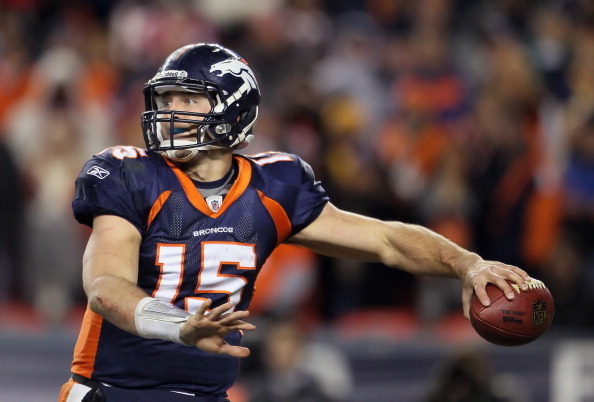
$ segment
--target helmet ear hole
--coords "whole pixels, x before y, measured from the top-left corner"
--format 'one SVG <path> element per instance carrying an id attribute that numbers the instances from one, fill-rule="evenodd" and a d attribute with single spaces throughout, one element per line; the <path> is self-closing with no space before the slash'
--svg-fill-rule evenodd
<path id="1" fill-rule="evenodd" d="M 249 128 L 244 132 L 251 132 L 251 130 L 256 119 L 258 114 L 258 108 L 257 106 L 253 106 L 249 109 L 251 110 L 241 112 L 239 116 L 239 120 L 238 120 L 241 127 L 245 127 Z"/>
<path id="2" fill-rule="evenodd" d="M 242 149 L 248 146 L 248 144 L 252 141 L 253 137 L 253 127 L 258 115 L 258 106 L 254 105 L 249 110 L 243 111 L 239 114 L 238 119 L 237 126 L 238 136 L 235 142 L 236 149 Z"/>
<path id="3" fill-rule="evenodd" d="M 248 113 L 247 111 L 244 111 L 240 113 L 237 118 L 237 122 L 240 127 L 244 126 L 243 122 L 244 123 L 246 121 L 246 117 Z"/>

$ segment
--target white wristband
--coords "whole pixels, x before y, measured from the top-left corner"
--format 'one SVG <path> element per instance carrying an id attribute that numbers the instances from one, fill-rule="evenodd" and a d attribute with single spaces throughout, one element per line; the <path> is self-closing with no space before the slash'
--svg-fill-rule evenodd
<path id="1" fill-rule="evenodd" d="M 168 303 L 156 299 L 151 297 L 145 297 L 139 301 L 136 307 L 134 317 L 137 334 L 148 339 L 164 339 L 179 343 L 187 346 L 191 346 L 180 338 L 180 331 L 182 326 L 189 318 L 191 314 L 184 310 Z"/>

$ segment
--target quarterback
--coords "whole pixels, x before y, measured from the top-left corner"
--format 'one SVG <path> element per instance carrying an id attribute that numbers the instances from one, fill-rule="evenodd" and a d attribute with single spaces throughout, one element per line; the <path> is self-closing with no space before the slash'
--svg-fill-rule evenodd
<path id="1" fill-rule="evenodd" d="M 74 352 L 70 379 L 62 387 L 59 401 L 224 401 L 236 377 L 239 361 L 251 352 L 241 345 L 242 332 L 256 329 L 246 320 L 258 272 L 272 251 L 281 243 L 300 245 L 327 256 L 377 262 L 418 275 L 457 277 L 461 282 L 463 306 L 466 316 L 473 291 L 488 306 L 487 284 L 498 285 L 511 300 L 513 292 L 506 279 L 525 289 L 526 272 L 514 266 L 485 260 L 424 227 L 394 221 L 387 222 L 343 211 L 333 205 L 308 164 L 295 154 L 272 152 L 248 157 L 235 152 L 251 143 L 261 97 L 254 72 L 238 54 L 218 44 L 191 44 L 173 52 L 143 88 L 146 110 L 140 117 L 146 149 L 123 146 L 111 147 L 90 158 L 78 175 L 72 208 L 77 221 L 93 228 L 83 257 L 83 284 L 89 303 Z"/>

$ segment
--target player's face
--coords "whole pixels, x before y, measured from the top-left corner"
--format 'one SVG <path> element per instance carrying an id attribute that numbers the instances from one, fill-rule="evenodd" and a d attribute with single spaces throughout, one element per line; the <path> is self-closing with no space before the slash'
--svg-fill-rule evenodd
<path id="1" fill-rule="evenodd" d="M 179 112 L 208 113 L 212 108 L 208 99 L 204 94 L 179 91 L 169 91 L 156 98 L 157 104 L 160 110 L 169 111 L 174 110 Z M 176 139 L 195 139 L 197 128 L 196 126 L 192 127 L 191 123 L 176 122 L 175 127 L 176 134 L 174 134 Z M 202 118 L 181 113 L 177 113 L 176 118 L 183 119 L 202 120 Z M 163 130 L 163 134 L 168 133 L 168 130 Z"/>

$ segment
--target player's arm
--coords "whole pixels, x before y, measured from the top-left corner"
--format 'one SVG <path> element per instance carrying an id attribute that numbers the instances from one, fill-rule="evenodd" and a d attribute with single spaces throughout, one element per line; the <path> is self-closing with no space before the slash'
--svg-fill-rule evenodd
<path id="1" fill-rule="evenodd" d="M 525 281 L 529 279 L 527 273 L 519 268 L 498 262 L 484 261 L 481 257 L 462 248 L 438 234 L 424 227 L 400 222 L 386 222 L 343 211 L 328 203 L 317 219 L 289 240 L 292 243 L 303 245 L 321 254 L 341 258 L 346 258 L 363 261 L 380 262 L 388 266 L 401 269 L 416 275 L 425 275 L 455 277 L 461 279 L 463 286 L 463 298 L 464 312 L 467 316 L 473 289 L 483 304 L 488 305 L 490 301 L 485 289 L 488 283 L 499 286 L 510 300 L 514 296 L 513 291 L 505 279 L 511 280 L 526 289 Z"/>
<path id="2" fill-rule="evenodd" d="M 92 232 L 83 259 L 83 283 L 91 309 L 123 330 L 148 338 L 166 339 L 190 346 L 194 346 L 211 353 L 222 353 L 237 357 L 249 356 L 249 348 L 228 345 L 222 337 L 233 330 L 253 330 L 254 326 L 241 320 L 249 315 L 248 311 L 226 312 L 233 307 L 230 302 L 207 311 L 210 306 L 210 300 L 204 303 L 194 315 L 170 304 L 151 298 L 142 290 L 136 286 L 138 271 L 138 260 L 141 237 L 137 229 L 125 219 L 110 215 L 102 215 L 94 218 Z"/>
<path id="3" fill-rule="evenodd" d="M 138 271 L 138 263 L 141 235 L 133 225 L 124 219 L 113 215 L 102 215 L 93 218 L 93 229 L 86 247 L 83 259 L 83 284 L 90 308 L 120 328 L 137 335 L 134 317 L 134 311 L 139 301 L 148 295 L 136 286 Z"/>

